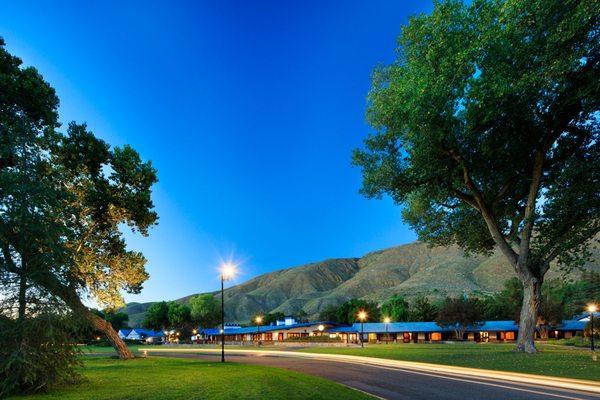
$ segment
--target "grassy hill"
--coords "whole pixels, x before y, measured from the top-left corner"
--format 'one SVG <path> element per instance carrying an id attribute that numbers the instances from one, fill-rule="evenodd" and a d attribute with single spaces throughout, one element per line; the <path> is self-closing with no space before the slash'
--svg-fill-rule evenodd
<path id="1" fill-rule="evenodd" d="M 499 291 L 505 281 L 514 275 L 502 255 L 494 252 L 490 257 L 478 256 L 467 257 L 458 247 L 430 247 L 420 241 L 370 253 L 360 258 L 346 258 L 332 259 L 276 271 L 258 276 L 243 283 L 225 290 L 225 300 L 227 319 L 233 321 L 246 322 L 253 313 L 280 311 L 293 314 L 302 309 L 314 318 L 326 306 L 339 304 L 351 298 L 363 298 L 381 302 L 395 294 L 401 294 L 408 298 L 424 295 L 434 298 L 463 294 L 484 294 Z M 145 311 L 151 303 L 129 303 L 124 310 L 130 315 L 130 326 L 139 326 Z M 585 267 L 600 272 L 600 253 L 595 249 L 594 260 Z M 554 265 L 548 273 L 548 280 L 564 273 Z M 186 303 L 191 295 L 177 300 Z M 575 278 L 578 272 L 571 272 L 570 277 Z"/>

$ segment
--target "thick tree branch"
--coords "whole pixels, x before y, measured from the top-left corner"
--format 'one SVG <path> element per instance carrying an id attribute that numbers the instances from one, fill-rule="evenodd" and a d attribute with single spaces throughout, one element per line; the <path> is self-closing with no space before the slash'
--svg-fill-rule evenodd
<path id="1" fill-rule="evenodd" d="M 527 265 L 529 253 L 531 237 L 535 221 L 535 209 L 541 183 L 542 171 L 545 155 L 543 149 L 538 149 L 535 154 L 535 158 L 527 200 L 525 208 L 524 218 L 525 224 L 521 233 L 519 249 L 519 269 L 526 272 L 531 273 Z"/>
<path id="2" fill-rule="evenodd" d="M 467 164 L 460 154 L 454 149 L 448 149 L 447 153 L 461 166 L 464 183 L 471 192 L 475 203 L 467 201 L 468 198 L 459 197 L 480 212 L 486 224 L 494 242 L 508 259 L 513 267 L 517 270 L 518 266 L 519 255 L 513 250 L 500 230 L 495 220 L 494 214 L 486 202 L 482 194 L 473 181 Z"/>

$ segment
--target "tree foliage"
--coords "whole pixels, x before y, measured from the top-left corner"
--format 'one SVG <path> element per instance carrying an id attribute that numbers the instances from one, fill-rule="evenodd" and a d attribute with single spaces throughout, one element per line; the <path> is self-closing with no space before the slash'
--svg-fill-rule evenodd
<path id="1" fill-rule="evenodd" d="M 336 312 L 336 318 L 339 323 L 352 324 L 358 321 L 358 313 L 364 310 L 367 314 L 367 319 L 363 322 L 379 322 L 380 318 L 380 312 L 377 303 L 368 301 L 363 299 L 352 299 L 339 306 Z"/>
<path id="2" fill-rule="evenodd" d="M 74 339 L 78 336 L 81 327 L 79 321 L 71 315 L 61 315 L 48 311 L 20 320 L 0 317 L 0 398 L 19 393 L 32 393 L 46 390 L 53 386 L 74 382 L 80 378 L 77 368 L 81 366 L 81 362 L 79 358 L 80 352 Z M 22 340 L 22 332 L 27 332 L 27 340 Z"/>
<path id="3" fill-rule="evenodd" d="M 432 304 L 427 297 L 421 296 L 417 296 L 412 302 L 410 306 L 409 315 L 410 321 L 419 322 L 427 322 L 434 321 L 437 315 L 437 310 L 436 306 Z"/>
<path id="4" fill-rule="evenodd" d="M 440 326 L 454 329 L 458 340 L 462 340 L 466 329 L 470 327 L 475 327 L 480 324 L 483 318 L 480 305 L 477 299 L 473 298 L 458 297 L 456 298 L 446 298 L 441 305 L 435 322 Z"/>
<path id="5" fill-rule="evenodd" d="M 403 217 L 416 231 L 421 239 L 433 245 L 457 244 L 469 252 L 490 252 L 496 247 L 505 255 L 508 267 L 515 271 L 525 288 L 517 349 L 534 352 L 533 334 L 541 297 L 540 288 L 551 262 L 555 260 L 565 267 L 579 266 L 586 258 L 588 244 L 600 230 L 600 4 L 594 0 L 477 0 L 467 4 L 451 0 L 437 3 L 432 14 L 412 17 L 401 33 L 396 63 L 375 70 L 369 100 L 368 119 L 377 132 L 366 139 L 365 149 L 354 151 L 354 161 L 363 171 L 363 194 L 368 197 L 390 196 L 403 207 Z"/>
<path id="6" fill-rule="evenodd" d="M 191 324 L 191 311 L 188 305 L 173 301 L 168 303 L 168 309 L 167 314 L 170 328 L 181 328 L 187 325 Z"/>
<path id="7" fill-rule="evenodd" d="M 19 282 L 14 288 L 18 298 L 17 316 L 26 317 L 26 298 L 43 291 L 45 296 L 59 299 L 75 313 L 84 317 L 98 330 L 104 332 L 123 358 L 133 356 L 109 324 L 93 313 L 82 303 L 81 296 L 89 296 L 103 307 L 114 308 L 123 304 L 122 292 L 138 293 L 148 276 L 145 270 L 146 261 L 142 254 L 127 249 L 121 228 L 125 226 L 145 236 L 157 219 L 151 199 L 151 187 L 156 181 L 156 172 L 149 162 L 143 162 L 137 152 L 128 146 L 113 148 L 93 135 L 84 124 L 70 123 L 65 132 L 58 132 L 58 100 L 52 88 L 33 67 L 23 68 L 19 59 L 9 54 L 4 48 L 4 42 L 0 40 L 0 272 L 5 279 Z"/>
<path id="8" fill-rule="evenodd" d="M 147 310 L 143 321 L 142 326 L 148 329 L 157 330 L 161 331 L 170 327 L 169 322 L 169 314 L 168 316 L 169 308 L 168 303 L 164 301 L 151 304 Z"/>
<path id="9" fill-rule="evenodd" d="M 189 301 L 191 316 L 191 320 L 204 328 L 210 328 L 218 325 L 220 321 L 220 302 L 211 294 L 204 294 L 192 297 Z"/>
<path id="10" fill-rule="evenodd" d="M 397 322 L 408 321 L 410 316 L 409 307 L 408 303 L 402 296 L 398 295 L 394 295 L 386 301 L 381 305 L 381 315 L 384 317 L 389 317 L 393 322 Z"/>

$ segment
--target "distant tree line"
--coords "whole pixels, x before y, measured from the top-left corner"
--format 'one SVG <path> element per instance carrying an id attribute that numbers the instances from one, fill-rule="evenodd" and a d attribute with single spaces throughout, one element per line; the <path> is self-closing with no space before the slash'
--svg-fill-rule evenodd
<path id="1" fill-rule="evenodd" d="M 409 301 L 399 295 L 394 295 L 382 303 L 361 299 L 351 299 L 340 305 L 326 307 L 319 315 L 319 320 L 350 324 L 358 322 L 358 312 L 365 311 L 367 315 L 365 322 L 380 322 L 387 317 L 393 322 L 406 322 L 435 321 L 439 325 L 453 328 L 458 338 L 462 337 L 468 326 L 476 325 L 486 320 L 510 320 L 519 321 L 524 288 L 518 278 L 513 278 L 506 281 L 501 291 L 492 295 L 475 294 L 470 296 L 449 297 L 432 302 L 428 297 L 418 296 Z M 582 312 L 588 303 L 600 301 L 600 274 L 595 272 L 584 272 L 580 280 L 568 282 L 558 279 L 545 282 L 541 291 L 542 295 L 537 324 L 537 329 L 542 337 L 547 337 L 548 330 L 574 315 Z"/>

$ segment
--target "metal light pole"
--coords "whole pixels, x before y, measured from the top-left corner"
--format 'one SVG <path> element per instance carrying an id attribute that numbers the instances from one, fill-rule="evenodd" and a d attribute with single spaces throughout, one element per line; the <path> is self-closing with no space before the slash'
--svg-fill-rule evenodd
<path id="1" fill-rule="evenodd" d="M 594 336 L 594 314 L 597 310 L 597 306 L 594 304 L 589 304 L 587 308 L 588 308 L 588 312 L 590 313 L 590 338 L 591 344 L 590 348 L 593 353 L 595 351 Z"/>
<path id="2" fill-rule="evenodd" d="M 359 320 L 361 321 L 361 333 L 360 338 L 361 348 L 364 348 L 363 335 L 364 337 L 364 322 L 367 317 L 367 313 L 363 310 L 360 310 L 357 315 Z"/>
<path id="3" fill-rule="evenodd" d="M 388 317 L 386 317 L 384 318 L 385 328 L 386 336 L 386 340 L 385 341 L 387 345 L 388 343 L 388 336 L 389 338 L 388 331 L 388 326 L 391 321 L 392 320 Z"/>
<path id="4" fill-rule="evenodd" d="M 224 337 L 225 339 L 224 330 L 224 281 L 232 278 L 235 272 L 235 266 L 231 264 L 224 264 L 221 268 L 221 329 L 221 362 L 225 362 L 225 354 Z"/>
<path id="5" fill-rule="evenodd" d="M 263 319 L 260 315 L 255 318 L 255 321 L 257 325 L 257 333 L 258 345 L 260 346 L 261 339 L 260 334 L 260 324 L 261 324 Z"/>
<path id="6" fill-rule="evenodd" d="M 224 363 L 225 361 L 224 338 L 224 273 L 222 270 L 221 275 L 221 362 Z"/>

